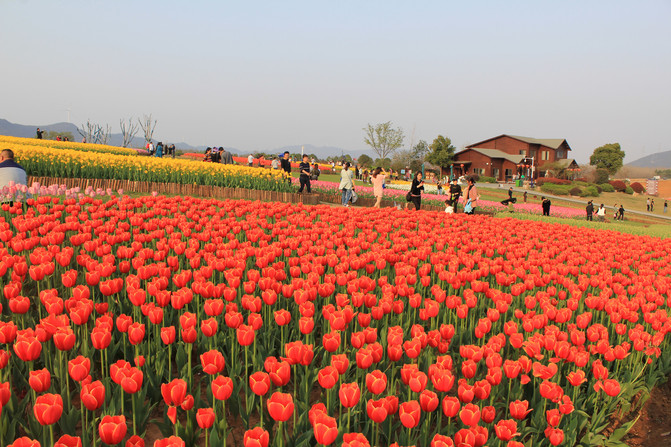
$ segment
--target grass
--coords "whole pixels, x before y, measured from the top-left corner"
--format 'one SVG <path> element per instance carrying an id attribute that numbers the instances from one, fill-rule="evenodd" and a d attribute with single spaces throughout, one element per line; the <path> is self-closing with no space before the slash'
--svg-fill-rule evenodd
<path id="1" fill-rule="evenodd" d="M 647 225 L 643 223 L 634 221 L 608 222 L 604 222 L 580 220 L 555 217 L 550 217 L 518 213 L 501 212 L 496 214 L 494 218 L 512 218 L 520 220 L 529 220 L 568 225 L 583 228 L 589 228 L 601 230 L 609 230 L 627 234 L 665 238 L 671 238 L 671 225 L 665 224 L 659 224 Z"/>

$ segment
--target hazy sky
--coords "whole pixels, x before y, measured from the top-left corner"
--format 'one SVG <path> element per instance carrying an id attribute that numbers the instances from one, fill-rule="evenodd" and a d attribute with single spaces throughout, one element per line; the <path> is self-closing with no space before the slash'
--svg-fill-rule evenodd
<path id="1" fill-rule="evenodd" d="M 329 145 L 351 150 L 365 150 L 362 127 L 389 120 L 406 131 L 406 145 L 421 138 L 431 142 L 439 133 L 450 137 L 457 148 L 504 133 L 541 138 L 566 138 L 579 162 L 586 161 L 596 146 L 619 141 L 630 160 L 671 148 L 668 138 L 671 116 L 671 1 L 395 1 L 260 1 L 0 0 L 0 117 L 21 124 L 46 124 L 68 120 L 78 125 L 87 120 L 110 124 L 117 133 L 120 118 L 152 113 L 158 121 L 156 136 L 165 141 L 185 141 L 194 145 L 224 145 L 252 151 L 297 144 Z"/>

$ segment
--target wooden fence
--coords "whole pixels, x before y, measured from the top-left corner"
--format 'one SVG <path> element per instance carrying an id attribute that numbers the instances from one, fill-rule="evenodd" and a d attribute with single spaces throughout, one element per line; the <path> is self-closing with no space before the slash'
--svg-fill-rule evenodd
<path id="1" fill-rule="evenodd" d="M 222 199 L 241 199 L 253 201 L 267 201 L 293 203 L 318 204 L 319 200 L 316 194 L 305 195 L 287 192 L 255 190 L 240 188 L 228 188 L 216 186 L 169 183 L 160 183 L 107 179 L 58 178 L 29 176 L 28 181 L 28 186 L 37 181 L 40 185 L 50 186 L 55 184 L 64 185 L 68 188 L 79 187 L 82 191 L 89 187 L 103 190 L 110 189 L 115 192 L 121 189 L 127 193 L 147 193 L 156 192 L 160 194 L 207 197 Z"/>

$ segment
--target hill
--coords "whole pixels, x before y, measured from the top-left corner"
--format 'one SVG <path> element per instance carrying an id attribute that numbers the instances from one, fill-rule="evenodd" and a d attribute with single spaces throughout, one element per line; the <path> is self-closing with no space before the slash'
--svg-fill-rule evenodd
<path id="1" fill-rule="evenodd" d="M 671 151 L 667 151 L 663 152 L 660 152 L 650 155 L 641 158 L 627 164 L 627 166 L 640 167 L 644 167 L 660 169 L 664 169 L 671 168 Z"/>

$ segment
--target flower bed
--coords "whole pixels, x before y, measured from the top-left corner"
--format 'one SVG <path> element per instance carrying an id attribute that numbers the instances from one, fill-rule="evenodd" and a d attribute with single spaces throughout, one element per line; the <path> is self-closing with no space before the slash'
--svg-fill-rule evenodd
<path id="1" fill-rule="evenodd" d="M 0 282 L 4 285 L 0 313 L 0 426 L 2 442 L 27 445 L 36 438 L 44 445 L 96 445 L 143 445 L 149 423 L 157 425 L 165 438 L 154 445 L 232 445 L 231 426 L 247 430 L 235 445 L 408 445 L 603 445 L 612 431 L 605 431 L 614 414 L 627 414 L 635 398 L 668 374 L 671 362 L 668 350 L 671 240 L 537 222 L 390 210 L 357 209 L 176 197 L 120 197 L 110 191 L 106 199 L 68 194 L 67 199 L 39 196 L 24 205 L 0 206 Z M 627 423 L 614 432 L 612 442 L 627 431 Z"/>

